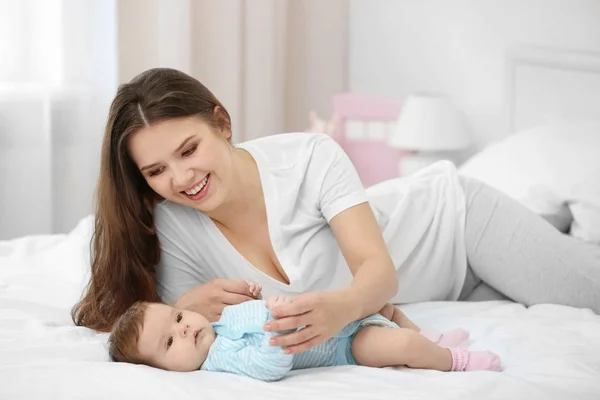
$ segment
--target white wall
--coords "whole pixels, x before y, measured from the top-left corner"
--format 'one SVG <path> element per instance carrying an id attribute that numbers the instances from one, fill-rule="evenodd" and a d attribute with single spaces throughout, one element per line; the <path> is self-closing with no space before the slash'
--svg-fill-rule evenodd
<path id="1" fill-rule="evenodd" d="M 403 98 L 413 91 L 437 91 L 448 95 L 467 115 L 473 131 L 476 148 L 506 135 L 506 111 L 505 106 L 506 78 L 506 52 L 515 45 L 531 45 L 573 50 L 600 52 L 600 0 L 419 0 L 380 0 L 376 1 L 350 0 L 349 85 L 351 91 L 393 96 Z"/>

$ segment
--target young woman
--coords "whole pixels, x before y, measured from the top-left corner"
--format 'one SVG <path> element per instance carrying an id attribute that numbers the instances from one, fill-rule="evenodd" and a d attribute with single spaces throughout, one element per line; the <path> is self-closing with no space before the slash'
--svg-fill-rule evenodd
<path id="1" fill-rule="evenodd" d="M 302 327 L 306 328 L 277 337 L 278 343 L 297 354 L 329 339 L 344 326 L 394 303 L 466 299 L 482 281 L 507 297 L 522 304 L 554 303 L 600 310 L 600 248 L 561 234 L 543 219 L 485 184 L 459 176 L 451 163 L 440 162 L 414 176 L 383 182 L 365 191 L 351 162 L 334 140 L 323 134 L 296 133 L 273 135 L 233 145 L 233 124 L 224 106 L 197 80 L 174 69 L 151 69 L 120 87 L 112 104 L 104 138 L 98 192 L 91 281 L 83 299 L 72 311 L 75 323 L 99 330 L 110 330 L 117 318 L 136 301 L 161 301 L 198 312 L 216 321 L 225 305 L 236 304 L 252 298 L 245 280 L 261 283 L 265 297 L 274 294 L 295 296 L 294 302 L 274 310 L 275 320 L 264 327 L 268 331 L 280 331 Z"/>

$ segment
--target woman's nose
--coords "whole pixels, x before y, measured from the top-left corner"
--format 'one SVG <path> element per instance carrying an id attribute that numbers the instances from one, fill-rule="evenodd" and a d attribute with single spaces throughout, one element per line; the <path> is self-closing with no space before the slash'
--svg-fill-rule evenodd
<path id="1" fill-rule="evenodd" d="M 185 190 L 195 182 L 192 182 L 193 176 L 193 171 L 190 169 L 175 166 L 171 168 L 172 174 L 172 179 L 174 186 L 180 190 Z"/>

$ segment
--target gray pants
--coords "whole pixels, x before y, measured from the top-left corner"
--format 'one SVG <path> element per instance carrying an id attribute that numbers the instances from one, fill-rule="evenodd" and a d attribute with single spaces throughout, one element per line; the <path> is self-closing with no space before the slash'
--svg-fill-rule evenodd
<path id="1" fill-rule="evenodd" d="M 464 287 L 459 300 L 476 301 L 499 299 L 509 299 L 527 306 L 542 303 L 551 303 L 591 309 L 600 315 L 600 246 L 578 240 L 562 233 L 548 222 L 519 203 L 500 192 L 476 180 L 461 176 L 467 204 L 465 240 L 469 267 Z"/>

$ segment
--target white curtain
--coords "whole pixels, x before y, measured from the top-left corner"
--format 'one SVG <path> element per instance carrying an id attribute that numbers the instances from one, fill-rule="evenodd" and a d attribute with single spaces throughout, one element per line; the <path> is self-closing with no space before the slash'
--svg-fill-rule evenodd
<path id="1" fill-rule="evenodd" d="M 116 84 L 115 0 L 90 1 L 70 0 L 0 0 L 0 240 L 30 234 L 43 234 L 68 231 L 84 216 L 90 213 L 98 166 L 99 146 L 108 105 Z"/>
<path id="2" fill-rule="evenodd" d="M 175 67 L 193 75 L 209 87 L 228 109 L 233 119 L 234 140 L 239 141 L 291 130 L 305 130 L 308 126 L 308 112 L 313 109 L 324 115 L 331 113 L 331 94 L 345 90 L 347 86 L 347 48 L 348 0 L 122 0 L 118 2 L 120 55 L 119 66 L 119 81 L 125 82 L 142 70 L 159 65 Z M 140 18 L 147 22 L 140 25 Z"/>
<path id="3" fill-rule="evenodd" d="M 231 113 L 236 141 L 307 128 L 309 111 L 313 109 L 326 117 L 331 111 L 331 95 L 346 88 L 347 0 L 0 0 L 0 240 L 24 235 L 66 232 L 73 228 L 78 220 L 91 212 L 98 169 L 101 138 L 109 104 L 117 86 L 145 69 L 162 66 L 178 68 L 196 77 L 208 86 L 224 103 Z"/>

